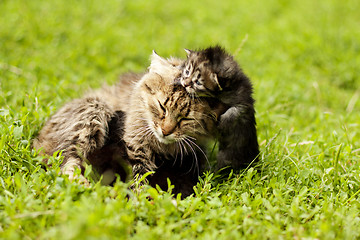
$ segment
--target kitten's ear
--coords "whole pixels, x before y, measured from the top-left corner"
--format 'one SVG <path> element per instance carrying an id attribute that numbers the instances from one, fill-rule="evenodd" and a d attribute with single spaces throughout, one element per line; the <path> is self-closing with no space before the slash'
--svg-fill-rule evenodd
<path id="1" fill-rule="evenodd" d="M 210 75 L 210 79 L 217 84 L 218 87 L 221 92 L 223 90 L 222 87 L 221 87 L 217 77 L 217 74 L 215 73 L 211 73 Z"/>
<path id="2" fill-rule="evenodd" d="M 184 49 L 187 55 L 188 58 L 193 51 L 188 49 Z"/>

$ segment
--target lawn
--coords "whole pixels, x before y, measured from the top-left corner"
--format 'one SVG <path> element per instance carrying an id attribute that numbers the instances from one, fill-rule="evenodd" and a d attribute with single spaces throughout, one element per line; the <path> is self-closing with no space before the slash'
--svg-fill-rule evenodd
<path id="1" fill-rule="evenodd" d="M 1 0 L 0 8 L 0 239 L 238 239 L 360 239 L 360 233 L 360 47 L 360 1 L 353 0 L 239 1 L 177 1 L 155 0 L 151 1 L 127 0 L 89 1 Z M 80 96 L 91 88 L 97 88 L 106 83 L 115 83 L 119 74 L 130 71 L 139 72 L 146 70 L 153 48 L 162 56 L 186 57 L 183 48 L 196 49 L 218 43 L 232 53 L 253 82 L 256 102 L 258 138 L 261 152 L 261 160 L 256 171 L 253 167 L 224 179 L 213 173 L 205 173 L 195 188 L 196 194 L 183 200 L 171 194 L 147 186 L 139 193 L 128 191 L 128 183 L 117 182 L 114 187 L 102 186 L 94 181 L 89 188 L 59 175 L 59 157 L 50 157 L 54 164 L 45 168 L 37 151 L 31 150 L 31 142 L 48 118 L 67 101 Z"/>

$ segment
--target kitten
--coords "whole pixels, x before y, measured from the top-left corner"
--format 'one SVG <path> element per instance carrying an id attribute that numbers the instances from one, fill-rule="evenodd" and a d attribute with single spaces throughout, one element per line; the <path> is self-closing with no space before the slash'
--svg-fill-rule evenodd
<path id="1" fill-rule="evenodd" d="M 182 66 L 182 72 L 176 81 L 182 85 L 191 96 L 209 97 L 218 99 L 229 107 L 224 114 L 220 115 L 220 120 L 218 125 L 219 137 L 218 168 L 222 168 L 226 166 L 231 166 L 235 169 L 244 168 L 249 164 L 258 158 L 259 152 L 256 130 L 256 126 L 254 104 L 252 85 L 249 79 L 243 72 L 235 60 L 219 46 L 216 46 L 197 51 L 186 50 L 187 54 L 187 59 Z"/>
<path id="2" fill-rule="evenodd" d="M 88 160 L 100 173 L 111 171 L 111 175 L 120 174 L 122 179 L 126 179 L 128 174 L 123 165 L 131 165 L 133 176 L 139 175 L 140 178 L 146 172 L 160 170 L 148 178 L 149 182 L 153 186 L 158 184 L 166 188 L 166 177 L 172 177 L 172 182 L 177 182 L 175 192 L 182 192 L 184 196 L 190 194 L 199 174 L 199 170 L 206 157 L 198 145 L 201 144 L 200 138 L 206 138 L 214 128 L 218 114 L 215 105 L 202 100 L 189 97 L 184 88 L 173 84 L 173 79 L 181 72 L 177 66 L 180 60 L 174 59 L 164 59 L 153 53 L 149 72 L 144 75 L 127 74 L 122 77 L 118 84 L 111 86 L 106 86 L 90 93 L 83 98 L 74 100 L 63 107 L 49 119 L 34 142 L 34 148 L 41 148 L 44 154 L 52 155 L 56 151 L 61 150 L 64 157 L 60 170 L 72 180 L 77 167 L 84 171 L 84 161 Z M 109 177 L 108 183 L 114 182 L 114 177 Z M 86 178 L 81 179 L 87 184 Z"/>

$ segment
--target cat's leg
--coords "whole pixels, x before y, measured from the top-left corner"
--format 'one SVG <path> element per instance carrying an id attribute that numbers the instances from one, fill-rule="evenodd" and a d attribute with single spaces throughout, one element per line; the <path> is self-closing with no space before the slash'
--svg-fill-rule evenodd
<path id="1" fill-rule="evenodd" d="M 68 175 L 70 179 L 74 179 L 74 174 L 77 168 L 80 168 L 83 173 L 84 167 L 84 160 L 95 150 L 104 146 L 108 133 L 108 124 L 112 118 L 113 112 L 107 105 L 97 98 L 87 97 L 87 98 L 75 100 L 67 104 L 51 117 L 42 130 L 38 138 L 38 147 L 43 147 L 46 154 L 51 154 L 56 151 L 61 150 L 64 158 L 61 168 L 62 173 Z M 86 179 L 80 176 L 85 183 Z"/>
<path id="2" fill-rule="evenodd" d="M 108 135 L 108 124 L 111 120 L 113 112 L 108 106 L 97 98 L 88 97 L 82 100 L 78 106 L 74 106 L 77 110 L 77 114 L 73 117 L 76 123 L 70 127 L 68 136 L 65 137 L 64 144 L 65 144 L 63 154 L 65 157 L 64 162 L 61 169 L 64 174 L 69 175 L 70 179 L 74 178 L 74 173 L 76 168 L 80 168 L 83 172 L 84 165 L 84 160 L 95 150 L 103 147 Z M 80 179 L 85 182 L 86 182 L 86 179 Z"/>
<path id="3" fill-rule="evenodd" d="M 127 144 L 126 147 L 129 162 L 132 167 L 132 174 L 136 183 L 133 184 L 137 184 L 142 185 L 145 183 L 148 183 L 148 178 L 143 179 L 143 181 L 139 182 L 139 180 L 143 178 L 143 176 L 150 172 L 156 171 L 157 167 L 155 163 L 155 157 L 151 150 L 146 148 L 146 147 Z M 136 186 L 134 185 L 131 187 L 133 188 Z"/>
<path id="4" fill-rule="evenodd" d="M 238 107 L 231 107 L 222 115 L 221 115 L 218 127 L 219 133 L 219 141 L 218 164 L 218 169 L 228 166 L 230 166 L 235 169 L 246 168 L 251 163 L 257 159 L 259 154 L 259 150 L 256 131 L 256 123 L 254 114 L 255 112 L 252 107 L 244 107 L 240 106 Z"/>
<path id="5" fill-rule="evenodd" d="M 77 179 L 82 183 L 88 186 L 89 184 L 88 180 L 82 175 L 78 175 L 78 176 L 75 175 L 76 169 L 82 169 L 83 167 L 81 158 L 77 157 L 68 157 L 64 159 L 64 162 L 61 168 L 61 173 L 68 176 L 68 178 L 72 181 L 76 179 Z"/>

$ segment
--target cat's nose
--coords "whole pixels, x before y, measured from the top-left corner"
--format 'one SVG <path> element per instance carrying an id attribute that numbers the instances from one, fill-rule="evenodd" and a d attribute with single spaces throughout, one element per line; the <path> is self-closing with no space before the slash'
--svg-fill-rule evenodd
<path id="1" fill-rule="evenodd" d="M 174 130 L 176 126 L 170 125 L 166 125 L 162 126 L 161 130 L 163 135 L 166 136 L 167 136 L 174 132 Z"/>
<path id="2" fill-rule="evenodd" d="M 171 132 L 166 130 L 167 129 L 162 129 L 162 134 L 165 136 L 167 136 L 171 134 Z"/>
<path id="3" fill-rule="evenodd" d="M 190 86 L 190 82 L 191 83 L 190 79 L 184 79 L 183 82 L 183 86 L 185 87 Z"/>

